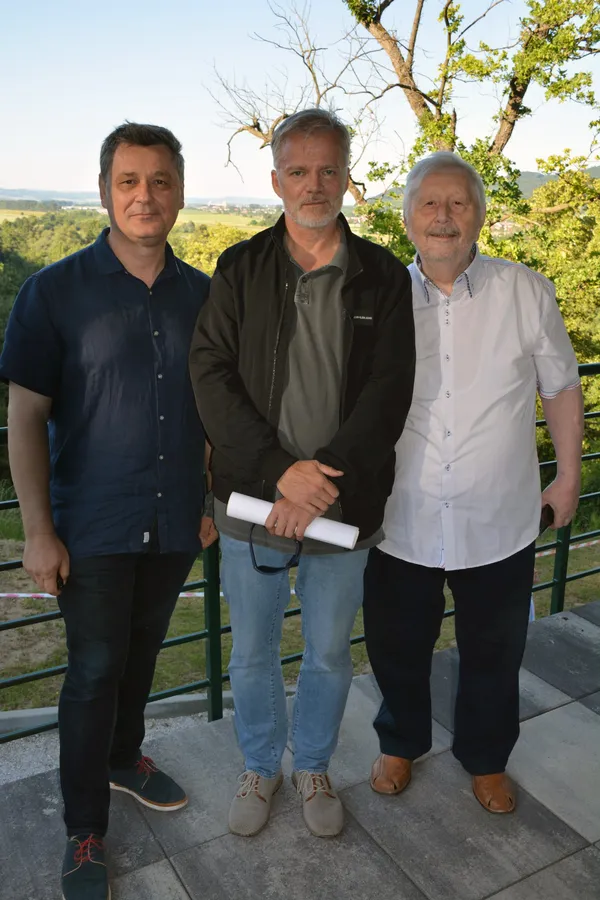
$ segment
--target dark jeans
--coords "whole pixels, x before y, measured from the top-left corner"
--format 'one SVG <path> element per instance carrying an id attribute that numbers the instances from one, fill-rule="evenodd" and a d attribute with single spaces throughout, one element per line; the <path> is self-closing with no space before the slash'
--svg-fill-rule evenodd
<path id="1" fill-rule="evenodd" d="M 525 646 L 533 577 L 535 545 L 531 545 L 507 559 L 484 566 L 454 571 L 420 566 L 400 560 L 375 548 L 371 551 L 365 574 L 364 619 L 367 651 L 384 700 L 374 723 L 383 753 L 415 760 L 431 748 L 432 738 L 430 675 L 434 645 L 439 636 L 445 605 L 443 590 L 446 580 L 454 597 L 456 638 L 460 659 L 453 748 L 454 755 L 472 775 L 503 772 L 519 734 L 519 670 Z"/>
<path id="2" fill-rule="evenodd" d="M 148 553 L 115 555 L 72 560 L 70 576 L 59 598 L 59 605 L 65 621 L 68 651 L 68 669 L 59 701 L 60 774 L 68 835 L 84 832 L 106 833 L 110 798 L 108 769 L 134 765 L 144 736 L 144 710 L 151 687 L 157 656 L 180 591 L 193 562 L 193 556 L 187 553 L 162 554 Z"/>

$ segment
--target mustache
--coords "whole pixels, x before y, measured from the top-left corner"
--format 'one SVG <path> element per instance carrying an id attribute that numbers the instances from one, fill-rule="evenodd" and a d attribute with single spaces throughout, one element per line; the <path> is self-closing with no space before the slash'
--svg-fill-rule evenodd
<path id="1" fill-rule="evenodd" d="M 431 230 L 427 232 L 428 236 L 459 236 L 460 232 L 456 228 L 448 227 L 441 227 L 435 230 Z"/>

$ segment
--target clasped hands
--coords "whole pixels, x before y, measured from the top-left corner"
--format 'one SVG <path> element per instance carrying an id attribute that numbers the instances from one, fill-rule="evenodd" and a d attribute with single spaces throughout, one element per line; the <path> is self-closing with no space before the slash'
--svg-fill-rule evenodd
<path id="1" fill-rule="evenodd" d="M 303 540 L 306 529 L 313 520 L 324 513 L 339 495 L 339 490 L 329 479 L 344 475 L 341 471 L 320 463 L 316 460 L 301 460 L 289 467 L 277 483 L 277 488 L 283 496 L 275 504 L 264 526 L 270 534 L 297 540 Z"/>

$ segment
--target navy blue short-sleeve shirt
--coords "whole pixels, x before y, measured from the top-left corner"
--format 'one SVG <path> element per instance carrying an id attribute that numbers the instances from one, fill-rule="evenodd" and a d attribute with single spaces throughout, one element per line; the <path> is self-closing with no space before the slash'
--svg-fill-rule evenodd
<path id="1" fill-rule="evenodd" d="M 160 552 L 192 552 L 199 549 L 198 533 L 203 505 L 203 471 L 204 433 L 197 413 L 188 371 L 188 354 L 196 319 L 209 290 L 209 277 L 176 258 L 167 244 L 165 267 L 151 288 L 127 272 L 109 247 L 106 228 L 94 244 L 38 272 L 24 283 L 11 312 L 0 362 L 0 377 L 53 399 L 49 427 L 51 462 L 51 502 L 56 529 L 72 557 L 144 552 L 157 537 Z"/>

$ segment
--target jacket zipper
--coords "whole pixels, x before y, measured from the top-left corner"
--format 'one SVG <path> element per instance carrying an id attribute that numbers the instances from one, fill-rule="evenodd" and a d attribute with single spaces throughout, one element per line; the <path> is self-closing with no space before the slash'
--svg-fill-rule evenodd
<path id="1" fill-rule="evenodd" d="M 269 420 L 271 411 L 275 385 L 276 369 L 278 354 L 278 350 L 285 311 L 289 282 L 286 274 L 286 279 L 284 291 L 284 300 L 278 325 L 273 353 L 272 374 L 267 411 L 267 420 Z M 261 495 L 264 500 L 265 493 L 265 480 L 262 480 Z"/>

